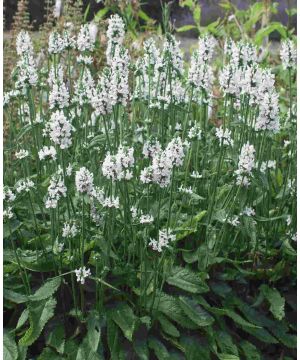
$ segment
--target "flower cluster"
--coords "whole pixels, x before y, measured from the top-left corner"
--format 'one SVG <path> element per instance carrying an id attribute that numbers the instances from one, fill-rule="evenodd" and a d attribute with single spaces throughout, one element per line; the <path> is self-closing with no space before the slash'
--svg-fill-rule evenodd
<path id="1" fill-rule="evenodd" d="M 92 275 L 90 269 L 86 269 L 86 267 L 84 266 L 80 268 L 75 270 L 76 278 L 77 278 L 77 282 L 80 282 L 83 286 L 85 283 L 85 279 Z"/>
<path id="2" fill-rule="evenodd" d="M 103 162 L 102 167 L 102 172 L 105 177 L 114 181 L 119 180 L 125 179 L 126 180 L 130 180 L 133 176 L 132 168 L 134 164 L 133 148 L 127 148 L 120 146 L 117 153 L 115 155 L 107 154 Z"/>
<path id="3" fill-rule="evenodd" d="M 170 242 L 174 242 L 176 240 L 176 236 L 174 235 L 170 229 L 162 229 L 164 230 L 159 230 L 158 240 L 152 239 L 150 239 L 149 246 L 155 251 L 162 252 L 164 249 L 169 247 Z"/>
<path id="4" fill-rule="evenodd" d="M 250 143 L 247 143 L 242 146 L 241 152 L 239 156 L 238 168 L 235 172 L 237 179 L 236 181 L 237 185 L 248 186 L 250 185 L 250 177 L 252 176 L 252 172 L 255 167 L 255 151 L 254 146 L 249 144 Z"/>

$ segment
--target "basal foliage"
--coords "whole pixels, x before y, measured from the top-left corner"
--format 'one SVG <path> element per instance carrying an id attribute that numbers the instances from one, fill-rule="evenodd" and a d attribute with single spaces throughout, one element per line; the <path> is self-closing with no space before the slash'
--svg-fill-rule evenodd
<path id="1" fill-rule="evenodd" d="M 15 84 L 4 96 L 5 116 L 11 126 L 5 146 L 4 231 L 4 295 L 7 318 L 4 336 L 4 359 L 135 359 L 262 359 L 262 350 L 277 356 L 291 354 L 296 345 L 294 325 L 287 321 L 286 314 L 294 306 L 287 291 L 295 286 L 296 197 L 296 172 L 295 44 L 290 40 L 282 44 L 281 63 L 274 68 L 259 58 L 257 48 L 249 42 L 227 40 L 224 48 L 211 36 L 202 36 L 188 66 L 184 63 L 179 44 L 173 35 L 168 34 L 159 42 L 153 39 L 145 41 L 142 56 L 133 62 L 123 44 L 126 31 L 122 18 L 115 14 L 110 18 L 107 33 L 106 67 L 95 69 L 93 57 L 97 33 L 94 25 L 84 25 L 76 36 L 69 29 L 49 34 L 48 61 L 38 67 L 29 34 L 21 31 L 17 40 L 18 63 L 13 73 Z M 224 60 L 220 69 L 215 66 L 216 56 Z"/>

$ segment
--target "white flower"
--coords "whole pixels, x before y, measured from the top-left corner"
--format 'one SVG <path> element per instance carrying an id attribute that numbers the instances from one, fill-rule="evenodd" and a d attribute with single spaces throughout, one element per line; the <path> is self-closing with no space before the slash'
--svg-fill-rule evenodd
<path id="1" fill-rule="evenodd" d="M 87 65 L 89 65 L 93 63 L 93 58 L 90 56 L 79 55 L 76 59 L 77 63 L 81 63 Z"/>
<path id="2" fill-rule="evenodd" d="M 238 169 L 234 172 L 237 176 L 237 185 L 239 185 L 248 186 L 250 183 L 249 176 L 253 175 L 252 174 L 252 170 L 254 169 L 255 165 L 255 150 L 253 145 L 250 145 L 247 141 L 247 143 L 243 145 L 239 158 Z"/>
<path id="3" fill-rule="evenodd" d="M 71 164 L 69 163 L 66 169 L 66 174 L 67 176 L 71 176 L 72 174 L 73 168 Z"/>
<path id="4" fill-rule="evenodd" d="M 158 240 L 152 239 L 150 239 L 149 246 L 155 251 L 162 252 L 163 249 L 169 247 L 169 243 L 174 241 L 176 240 L 176 236 L 172 234 L 172 231 L 170 230 L 165 229 L 163 230 L 159 230 L 159 233 Z"/>
<path id="5" fill-rule="evenodd" d="M 133 148 L 125 148 L 120 146 L 116 155 L 112 155 L 108 153 L 105 158 L 102 165 L 102 172 L 105 177 L 114 181 L 119 180 L 126 179 L 124 180 L 129 180 L 133 177 L 132 168 L 134 164 Z"/>
<path id="6" fill-rule="evenodd" d="M 54 146 L 43 146 L 43 147 L 38 153 L 39 159 L 42 160 L 43 160 L 48 157 L 52 158 L 52 160 L 55 160 L 56 158 L 56 150 Z"/>
<path id="7" fill-rule="evenodd" d="M 193 195 L 193 191 L 191 187 L 185 188 L 187 187 L 183 187 L 183 185 L 181 185 L 178 190 L 180 192 L 191 195 L 192 193 Z"/>
<path id="8" fill-rule="evenodd" d="M 81 26 L 77 39 L 77 46 L 78 50 L 82 52 L 85 51 L 92 51 L 94 50 L 94 46 L 95 40 L 94 32 L 91 32 L 89 23 Z"/>
<path id="9" fill-rule="evenodd" d="M 36 63 L 33 57 L 33 55 L 29 54 L 24 54 L 18 61 L 16 66 L 17 72 L 17 79 L 15 85 L 16 89 L 22 89 L 22 90 L 29 86 L 34 86 L 37 84 L 38 80 L 38 75 L 36 67 Z"/>
<path id="10" fill-rule="evenodd" d="M 34 182 L 29 179 L 22 179 L 18 181 L 15 186 L 16 188 L 17 193 L 19 193 L 24 192 L 22 191 L 28 192 L 33 188 L 35 187 Z"/>
<path id="11" fill-rule="evenodd" d="M 191 175 L 189 175 L 193 178 L 197 179 L 201 179 L 202 177 L 202 175 L 197 171 L 193 171 Z"/>
<path id="12" fill-rule="evenodd" d="M 66 197 L 67 189 L 64 183 L 62 175 L 58 173 L 56 173 L 50 178 L 50 183 L 48 187 L 48 195 L 45 201 L 45 207 L 48 208 L 56 208 L 61 197 Z"/>
<path id="13" fill-rule="evenodd" d="M 79 231 L 75 223 L 73 222 L 69 223 L 65 222 L 62 231 L 62 237 L 69 238 L 73 238 L 77 235 Z"/>
<path id="14" fill-rule="evenodd" d="M 119 199 L 119 197 L 115 197 L 111 196 L 112 197 L 108 197 L 104 199 L 102 203 L 103 207 L 114 208 L 119 208 L 120 204 Z"/>
<path id="15" fill-rule="evenodd" d="M 93 96 L 94 88 L 94 80 L 89 69 L 85 67 L 82 75 L 77 81 L 75 84 L 74 94 L 73 103 L 78 103 L 81 107 L 85 104 L 89 104 L 90 103 Z"/>
<path id="16" fill-rule="evenodd" d="M 275 90 L 271 89 L 270 91 L 266 91 L 259 100 L 259 104 L 258 105 L 259 109 L 259 113 L 255 123 L 255 130 L 257 131 L 264 130 L 268 130 L 272 132 L 276 133 L 280 130 L 279 115 L 279 107 L 278 100 L 279 96 Z"/>
<path id="17" fill-rule="evenodd" d="M 291 143 L 289 140 L 284 140 L 284 148 L 287 148 Z"/>
<path id="18" fill-rule="evenodd" d="M 233 141 L 231 137 L 231 132 L 227 127 L 224 132 L 222 125 L 221 127 L 216 128 L 216 136 L 219 140 L 220 147 L 222 145 L 233 146 Z"/>
<path id="19" fill-rule="evenodd" d="M 200 125 L 195 125 L 189 129 L 188 134 L 188 138 L 192 140 L 192 139 L 201 140 L 202 135 L 202 131 L 199 126 Z"/>
<path id="20" fill-rule="evenodd" d="M 133 205 L 130 209 L 131 214 L 133 219 L 136 219 L 138 216 L 138 211 L 136 207 L 134 206 Z"/>
<path id="21" fill-rule="evenodd" d="M 20 150 L 19 151 L 15 153 L 15 155 L 17 159 L 21 159 L 26 158 L 29 154 L 28 150 L 22 149 Z"/>
<path id="22" fill-rule="evenodd" d="M 12 207 L 9 206 L 8 208 L 3 210 L 3 218 L 6 219 L 11 219 L 14 215 L 13 210 L 12 212 Z"/>
<path id="23" fill-rule="evenodd" d="M 73 132 L 73 128 L 71 124 L 67 119 L 62 111 L 57 110 L 57 111 L 52 114 L 50 120 L 46 125 L 46 127 L 44 131 L 44 135 L 49 134 L 51 140 L 56 144 L 62 149 L 65 149 L 71 146 L 72 142 L 71 135 L 72 130 Z"/>
<path id="24" fill-rule="evenodd" d="M 76 278 L 77 278 L 77 282 L 79 282 L 83 285 L 85 283 L 85 279 L 90 276 L 91 276 L 91 272 L 90 269 L 86 269 L 86 267 L 85 266 L 75 270 Z"/>
<path id="25" fill-rule="evenodd" d="M 15 200 L 16 196 L 8 187 L 4 187 L 3 194 L 3 200 L 7 202 L 13 202 Z"/>
<path id="26" fill-rule="evenodd" d="M 115 57 L 115 49 L 120 46 L 123 42 L 125 34 L 125 27 L 124 23 L 122 19 L 119 15 L 115 14 L 110 17 L 107 32 L 108 43 L 107 46 L 106 55 L 108 64 L 110 64 L 113 57 Z"/>
<path id="27" fill-rule="evenodd" d="M 265 173 L 267 169 L 274 169 L 275 171 L 276 167 L 276 161 L 274 160 L 269 160 L 265 162 L 263 162 L 261 163 L 260 170 L 261 172 Z M 256 167 L 258 167 L 258 163 L 257 162 Z"/>
<path id="28" fill-rule="evenodd" d="M 69 99 L 70 97 L 69 92 L 65 83 L 63 82 L 57 82 L 53 84 L 52 88 L 49 93 L 49 108 L 52 109 L 56 107 L 60 109 L 62 109 L 68 107 L 69 103 Z"/>
<path id="29" fill-rule="evenodd" d="M 234 216 L 233 218 L 227 220 L 227 222 L 231 225 L 235 227 L 237 227 L 240 223 L 238 216 Z"/>
<path id="30" fill-rule="evenodd" d="M 153 216 L 152 216 L 148 214 L 146 215 L 141 215 L 140 220 L 140 224 L 149 224 L 153 223 L 154 219 Z"/>
<path id="31" fill-rule="evenodd" d="M 249 207 L 245 207 L 243 211 L 242 211 L 240 215 L 245 215 L 249 217 L 255 216 L 255 210 L 253 208 Z"/>
<path id="32" fill-rule="evenodd" d="M 29 34 L 27 31 L 21 30 L 17 36 L 16 41 L 16 49 L 17 53 L 19 56 L 26 55 L 32 55 L 33 53 L 33 47 L 31 39 Z"/>
<path id="33" fill-rule="evenodd" d="M 284 69 L 291 69 L 296 67 L 296 62 L 297 52 L 296 47 L 293 41 L 289 39 L 286 40 L 282 42 L 282 46 L 280 52 L 281 59 L 282 61 L 282 65 Z"/>
<path id="34" fill-rule="evenodd" d="M 161 146 L 158 140 L 156 139 L 150 139 L 144 143 L 142 152 L 145 158 L 151 158 L 157 153 L 161 151 Z"/>
<path id="35" fill-rule="evenodd" d="M 84 193 L 91 194 L 93 190 L 94 185 L 93 182 L 93 175 L 89 170 L 84 167 L 81 167 L 76 173 L 75 179 L 76 187 L 77 191 Z"/>
<path id="36" fill-rule="evenodd" d="M 292 218 L 291 215 L 288 215 L 286 219 L 286 222 L 287 226 L 290 226 L 292 222 Z"/>
<path id="37" fill-rule="evenodd" d="M 54 31 L 50 33 L 49 37 L 48 52 L 51 54 L 58 54 L 63 52 L 65 48 L 65 43 L 63 37 L 56 31 Z"/>

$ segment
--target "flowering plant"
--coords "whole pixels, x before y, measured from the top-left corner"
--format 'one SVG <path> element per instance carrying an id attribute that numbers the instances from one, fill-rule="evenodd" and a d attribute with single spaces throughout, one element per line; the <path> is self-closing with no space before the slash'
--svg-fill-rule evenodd
<path id="1" fill-rule="evenodd" d="M 125 25 L 117 14 L 110 18 L 107 33 L 106 67 L 100 70 L 93 66 L 93 53 L 97 37 L 94 25 L 84 24 L 76 36 L 67 29 L 49 34 L 48 61 L 40 69 L 36 64 L 34 50 L 28 33 L 22 31 L 17 38 L 18 61 L 14 74 L 14 88 L 4 94 L 5 113 L 10 125 L 10 136 L 6 145 L 5 158 L 4 221 L 4 259 L 6 272 L 4 297 L 8 305 L 27 304 L 12 332 L 5 333 L 14 359 L 35 356 L 41 359 L 51 358 L 86 359 L 110 359 L 148 358 L 152 354 L 159 359 L 181 358 L 180 351 L 188 359 L 209 359 L 212 354 L 222 359 L 260 353 L 252 342 L 253 337 L 263 338 L 266 343 L 277 342 L 293 349 L 295 337 L 281 321 L 284 317 L 284 299 L 275 287 L 268 287 L 267 283 L 284 277 L 267 271 L 268 261 L 277 261 L 276 266 L 290 265 L 289 270 L 293 273 L 296 233 L 295 168 L 295 109 L 294 104 L 295 44 L 289 41 L 282 44 L 281 61 L 288 80 L 285 84 L 288 94 L 284 94 L 271 67 L 260 64 L 255 46 L 248 42 L 227 40 L 223 50 L 212 36 L 200 36 L 198 47 L 192 55 L 190 67 L 186 70 L 179 42 L 169 33 L 162 40 L 162 46 L 153 39 L 145 40 L 143 53 L 134 63 L 124 45 Z M 248 277 L 259 274 L 264 270 L 264 284 L 244 302 L 225 282 L 226 278 L 243 284 Z M 229 333 L 228 318 L 252 338 L 234 343 Z M 253 307 L 257 296 L 270 303 L 270 319 L 263 320 Z M 38 355 L 33 345 L 42 336 L 45 325 L 45 348 Z M 223 52 L 224 61 L 220 69 L 213 65 L 217 50 Z M 226 263 L 231 270 L 225 276 L 220 270 Z M 71 320 L 75 323 L 72 336 L 68 333 Z M 196 344 L 204 338 L 203 350 Z M 217 275 L 209 280 L 212 268 Z M 223 341 L 233 344 L 229 349 Z"/>

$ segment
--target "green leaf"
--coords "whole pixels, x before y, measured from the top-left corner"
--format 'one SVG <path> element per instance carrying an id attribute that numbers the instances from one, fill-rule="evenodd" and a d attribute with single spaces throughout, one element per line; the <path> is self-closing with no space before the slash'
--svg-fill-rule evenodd
<path id="1" fill-rule="evenodd" d="M 200 327 L 209 326 L 213 324 L 214 320 L 212 316 L 193 300 L 185 297 L 180 296 L 178 301 L 181 308 L 188 317 L 195 323 Z"/>
<path id="2" fill-rule="evenodd" d="M 134 314 L 131 308 L 126 304 L 122 304 L 115 308 L 111 311 L 111 317 L 115 323 L 119 326 L 122 331 L 124 335 L 128 340 L 132 342 L 133 335 L 137 322 L 138 319 Z"/>
<path id="3" fill-rule="evenodd" d="M 184 32 L 189 31 L 191 30 L 196 29 L 198 28 L 194 25 L 185 25 L 176 29 L 177 32 Z"/>
<path id="4" fill-rule="evenodd" d="M 107 341 L 110 352 L 110 358 L 113 359 L 117 359 L 119 351 L 119 331 L 117 326 L 110 317 L 108 317 L 107 326 Z"/>
<path id="5" fill-rule="evenodd" d="M 180 335 L 179 331 L 177 329 L 165 316 L 161 315 L 159 315 L 158 320 L 160 323 L 163 331 L 167 334 L 174 337 L 179 337 Z"/>
<path id="6" fill-rule="evenodd" d="M 167 350 L 163 343 L 161 342 L 157 339 L 153 337 L 151 337 L 148 342 L 149 344 L 149 348 L 151 348 L 154 352 L 158 360 L 170 360 L 168 351 Z"/>
<path id="7" fill-rule="evenodd" d="M 87 328 L 88 332 L 87 335 L 89 346 L 95 353 L 98 349 L 101 334 L 100 321 L 96 312 L 91 312 L 89 315 L 87 322 Z"/>
<path id="8" fill-rule="evenodd" d="M 20 304 L 25 302 L 29 300 L 28 299 L 26 295 L 18 293 L 14 291 L 7 289 L 4 288 L 4 292 L 3 295 L 4 299 L 8 300 L 16 304 Z"/>
<path id="9" fill-rule="evenodd" d="M 38 356 L 37 360 L 60 360 L 64 359 L 63 357 L 58 354 L 53 350 L 48 347 L 46 348 L 44 348 L 41 354 Z"/>
<path id="10" fill-rule="evenodd" d="M 4 360 L 17 360 L 18 356 L 18 350 L 14 337 L 7 331 L 9 330 L 4 329 L 3 334 L 3 356 Z"/>
<path id="11" fill-rule="evenodd" d="M 47 345 L 50 345 L 57 350 L 58 353 L 62 354 L 64 353 L 65 345 L 65 336 L 64 329 L 63 325 L 59 325 L 55 327 L 55 328 L 49 335 L 47 341 L 46 340 Z"/>
<path id="12" fill-rule="evenodd" d="M 185 359 L 190 360 L 209 360 L 211 359 L 210 352 L 208 345 L 204 343 L 200 343 L 198 339 L 194 338 L 191 336 L 183 336 L 180 340 L 180 345 L 183 347 L 183 351 L 185 355 Z"/>
<path id="13" fill-rule="evenodd" d="M 85 337 L 78 349 L 76 360 L 104 360 L 104 359 L 101 353 L 96 352 L 90 347 L 90 343 L 88 337 Z"/>
<path id="14" fill-rule="evenodd" d="M 30 327 L 29 328 L 24 335 L 19 341 L 19 344 L 25 346 L 31 346 L 40 335 L 49 319 L 53 317 L 56 304 L 56 299 L 52 298 L 45 300 L 41 300 L 40 302 L 32 302 L 28 304 L 29 316 Z"/>
<path id="15" fill-rule="evenodd" d="M 232 339 L 228 332 L 223 331 L 219 331 L 215 334 L 215 338 L 219 348 L 222 353 L 230 354 L 238 356 L 238 350 L 237 346 L 233 343 Z"/>
<path id="16" fill-rule="evenodd" d="M 221 360 L 240 360 L 240 357 L 235 355 L 227 354 L 218 354 L 218 358 Z"/>
<path id="17" fill-rule="evenodd" d="M 29 296 L 29 299 L 32 301 L 37 301 L 44 300 L 52 296 L 57 290 L 61 283 L 61 278 L 59 277 L 57 277 L 49 280 L 36 291 L 34 295 Z"/>
<path id="18" fill-rule="evenodd" d="M 200 25 L 201 17 L 201 6 L 199 5 L 197 5 L 194 10 L 193 13 L 193 18 L 196 24 L 196 25 Z"/>
<path id="19" fill-rule="evenodd" d="M 209 289 L 205 282 L 195 273 L 187 268 L 177 267 L 173 267 L 171 274 L 166 280 L 166 282 L 170 285 L 172 285 L 189 292 L 197 294 L 207 292 Z"/>
<path id="20" fill-rule="evenodd" d="M 99 10 L 95 16 L 94 19 L 95 22 L 99 22 L 107 13 L 109 10 L 109 8 L 108 7 L 104 7 L 104 8 Z"/>
<path id="21" fill-rule="evenodd" d="M 271 288 L 264 284 L 260 286 L 260 290 L 265 298 L 270 304 L 270 310 L 276 319 L 281 320 L 283 319 L 285 315 L 284 308 L 285 304 L 285 300 L 280 294 L 277 289 L 273 288 Z"/>
<path id="22" fill-rule="evenodd" d="M 25 324 L 29 317 L 29 312 L 27 308 L 25 309 L 24 309 L 20 317 L 16 326 L 16 330 L 20 328 Z"/>
<path id="23" fill-rule="evenodd" d="M 258 349 L 252 344 L 249 342 L 244 340 L 242 341 L 239 344 L 245 356 L 246 360 L 261 360 L 261 356 Z"/>
<path id="24" fill-rule="evenodd" d="M 148 360 L 149 358 L 149 351 L 146 339 L 138 339 L 134 341 L 134 349 L 140 360 Z"/>
<path id="25" fill-rule="evenodd" d="M 232 310 L 231 309 L 227 309 L 211 308 L 216 314 L 223 315 L 230 317 L 234 322 L 243 327 L 253 328 L 258 329 L 262 327 L 253 324 L 249 322 L 236 313 Z"/>
<path id="26" fill-rule="evenodd" d="M 18 360 L 26 360 L 27 358 L 27 349 L 29 348 L 22 346 L 19 345 L 18 348 Z"/>
<path id="27" fill-rule="evenodd" d="M 268 26 L 257 31 L 256 35 L 255 36 L 255 42 L 257 45 L 261 45 L 264 38 L 272 33 L 272 32 L 277 31 L 279 32 L 281 36 L 285 39 L 287 36 L 287 34 L 286 27 L 279 22 L 273 22 L 268 25 Z"/>
<path id="28" fill-rule="evenodd" d="M 195 216 L 190 220 L 186 221 L 185 223 L 180 226 L 180 228 L 176 229 L 176 239 L 179 240 L 183 239 L 189 235 L 197 231 L 197 226 L 198 224 L 206 214 L 207 212 L 207 210 L 203 210 Z"/>
<path id="29" fill-rule="evenodd" d="M 166 315 L 169 319 L 174 321 L 179 324 L 179 325 L 188 329 L 196 329 L 199 327 L 187 318 L 185 314 L 180 307 L 176 299 L 168 294 L 162 293 L 158 296 L 156 296 L 153 306 L 153 308 Z M 152 298 L 150 297 L 147 304 L 148 309 L 150 310 L 152 306 Z"/>

